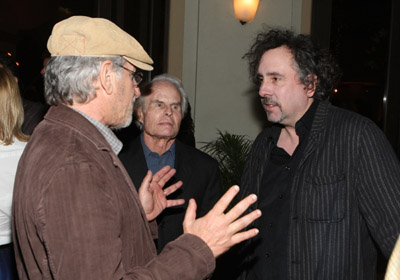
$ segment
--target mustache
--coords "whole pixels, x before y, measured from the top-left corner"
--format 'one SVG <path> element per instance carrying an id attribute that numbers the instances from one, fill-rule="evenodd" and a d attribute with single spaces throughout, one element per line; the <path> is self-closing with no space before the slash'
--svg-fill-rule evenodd
<path id="1" fill-rule="evenodd" d="M 275 100 L 271 97 L 262 97 L 261 99 L 261 103 L 264 105 L 272 105 L 280 107 L 282 105 L 277 101 Z"/>

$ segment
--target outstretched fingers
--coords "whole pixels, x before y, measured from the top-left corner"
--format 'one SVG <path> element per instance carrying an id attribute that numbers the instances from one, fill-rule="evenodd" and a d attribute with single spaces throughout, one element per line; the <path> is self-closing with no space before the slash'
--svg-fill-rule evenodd
<path id="1" fill-rule="evenodd" d="M 254 236 L 258 233 L 258 229 L 251 229 L 243 232 L 239 232 L 248 226 L 252 223 L 262 215 L 261 211 L 258 209 L 238 219 L 230 224 L 230 230 L 235 233 L 232 237 L 232 241 L 236 244 Z"/>
<path id="2" fill-rule="evenodd" d="M 239 202 L 226 214 L 226 218 L 229 224 L 230 223 L 231 223 L 240 217 L 249 207 L 249 206 L 257 201 L 257 196 L 254 194 L 252 194 L 243 199 Z"/>
<path id="3" fill-rule="evenodd" d="M 173 193 L 177 190 L 183 185 L 182 181 L 178 181 L 178 182 L 164 189 L 163 191 L 165 195 L 166 196 L 167 196 Z"/>
<path id="4" fill-rule="evenodd" d="M 186 202 L 185 201 L 184 199 L 175 199 L 173 200 L 169 200 L 165 201 L 167 202 L 166 208 L 172 207 L 175 206 L 182 205 Z"/>
<path id="5" fill-rule="evenodd" d="M 167 166 L 162 167 L 157 173 L 154 174 L 153 179 L 152 181 L 157 183 L 161 188 L 165 185 L 165 183 L 169 181 L 169 180 L 176 172 L 176 170 L 175 169 L 171 169 L 171 167 Z"/>
<path id="6" fill-rule="evenodd" d="M 252 228 L 254 229 L 246 230 L 248 231 L 239 232 L 232 236 L 231 239 L 231 245 L 233 246 L 244 241 L 254 237 L 255 236 L 259 233 L 259 230 L 256 228 Z"/>
<path id="7" fill-rule="evenodd" d="M 191 199 L 188 206 L 183 223 L 184 232 L 193 234 L 201 238 L 211 249 L 215 257 L 217 257 L 228 250 L 231 247 L 247 239 L 254 237 L 258 233 L 258 229 L 252 229 L 240 232 L 245 228 L 253 222 L 253 221 L 261 216 L 261 211 L 257 209 L 248 214 L 241 216 L 251 204 L 253 204 L 257 199 L 256 195 L 251 195 L 245 198 L 238 203 L 226 214 L 223 213 L 240 189 L 238 186 L 233 186 L 225 193 L 212 209 L 204 216 L 202 218 L 196 219 L 196 205 L 195 200 Z"/>
<path id="8" fill-rule="evenodd" d="M 235 185 L 231 187 L 225 193 L 218 201 L 210 211 L 210 212 L 214 212 L 214 214 L 218 215 L 223 213 L 232 201 L 234 197 L 238 194 L 239 190 L 239 186 Z"/>
<path id="9" fill-rule="evenodd" d="M 160 170 L 154 174 L 154 179 L 157 179 L 157 181 L 161 179 L 160 178 L 164 176 L 165 174 L 171 170 L 171 167 L 167 165 L 163 167 Z"/>

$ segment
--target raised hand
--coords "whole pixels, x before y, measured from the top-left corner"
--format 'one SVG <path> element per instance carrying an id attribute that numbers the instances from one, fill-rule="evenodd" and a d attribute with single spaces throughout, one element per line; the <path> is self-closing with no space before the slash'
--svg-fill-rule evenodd
<path id="1" fill-rule="evenodd" d="M 163 188 L 166 182 L 176 173 L 176 169 L 172 169 L 168 166 L 165 166 L 160 170 L 153 176 L 151 171 L 149 170 L 147 174 L 143 180 L 138 192 L 140 200 L 144 209 L 146 216 L 146 218 L 150 221 L 156 218 L 165 208 L 184 204 L 184 199 L 169 200 L 168 201 L 166 197 L 174 192 L 182 186 L 182 182 L 180 181 L 164 189 Z"/>
<path id="2" fill-rule="evenodd" d="M 252 204 L 258 199 L 254 194 L 250 195 L 239 202 L 226 214 L 224 212 L 230 203 L 239 191 L 239 186 L 232 186 L 221 198 L 207 214 L 203 218 L 196 219 L 196 203 L 192 198 L 189 203 L 183 224 L 184 232 L 193 234 L 205 241 L 212 251 L 215 257 L 217 257 L 225 252 L 234 245 L 253 237 L 258 234 L 259 230 L 255 228 L 242 232 L 241 231 L 256 219 L 261 216 L 261 210 L 255 210 L 248 214 L 242 217 L 240 217 L 247 209 Z"/>

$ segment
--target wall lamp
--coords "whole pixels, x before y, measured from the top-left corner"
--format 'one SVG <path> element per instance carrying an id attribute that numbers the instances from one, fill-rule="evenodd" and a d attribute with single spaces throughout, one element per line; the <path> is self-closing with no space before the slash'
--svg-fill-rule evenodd
<path id="1" fill-rule="evenodd" d="M 260 0 L 233 0 L 233 3 L 235 15 L 242 25 L 253 20 L 257 11 L 259 3 Z"/>

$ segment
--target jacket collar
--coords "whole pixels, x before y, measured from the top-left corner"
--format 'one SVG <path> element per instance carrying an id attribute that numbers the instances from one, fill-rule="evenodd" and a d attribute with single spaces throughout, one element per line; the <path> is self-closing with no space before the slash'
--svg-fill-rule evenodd
<path id="1" fill-rule="evenodd" d="M 307 144 L 304 151 L 304 155 L 301 160 L 300 165 L 304 162 L 309 155 L 318 147 L 322 137 L 323 137 L 323 130 L 326 128 L 327 118 L 331 104 L 328 100 L 323 100 L 325 101 L 320 101 L 316 110 L 309 137 Z"/>
<path id="2" fill-rule="evenodd" d="M 56 106 L 51 106 L 48 111 L 44 118 L 49 121 L 56 122 L 69 127 L 79 133 L 89 141 L 93 143 L 99 150 L 105 150 L 112 151 L 110 146 L 104 137 L 96 127 L 92 124 L 83 116 L 74 110 L 65 105 L 61 104 Z"/>
<path id="3" fill-rule="evenodd" d="M 323 100 L 325 101 L 320 101 L 316 110 L 310 133 L 310 140 L 312 141 L 316 141 L 323 130 L 326 126 L 327 118 L 330 106 L 331 106 L 330 102 L 327 100 Z"/>

